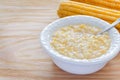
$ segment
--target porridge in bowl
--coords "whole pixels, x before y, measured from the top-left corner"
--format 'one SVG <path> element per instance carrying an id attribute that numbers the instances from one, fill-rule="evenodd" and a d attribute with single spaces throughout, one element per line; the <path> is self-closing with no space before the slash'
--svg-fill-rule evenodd
<path id="1" fill-rule="evenodd" d="M 90 59 L 99 57 L 105 54 L 108 50 L 110 46 L 111 41 L 109 36 L 108 33 L 105 33 L 101 35 L 94 35 L 101 31 L 101 28 L 96 27 L 87 25 L 85 24 L 81 24 L 79 25 L 72 25 L 64 27 L 61 28 L 56 31 L 53 35 L 50 43 L 53 49 L 57 51 L 60 54 L 71 58 L 80 59 Z"/>

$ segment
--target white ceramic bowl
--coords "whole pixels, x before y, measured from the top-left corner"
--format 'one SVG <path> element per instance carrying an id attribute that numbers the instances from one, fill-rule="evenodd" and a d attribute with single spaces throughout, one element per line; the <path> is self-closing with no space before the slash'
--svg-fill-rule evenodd
<path id="1" fill-rule="evenodd" d="M 50 24 L 41 32 L 41 37 L 40 35 L 41 42 L 43 46 L 51 57 L 54 62 L 58 67 L 67 72 L 75 74 L 88 74 L 93 73 L 99 70 L 105 66 L 108 61 L 110 61 L 112 59 L 119 53 L 120 49 L 120 35 L 118 31 L 114 28 L 109 31 L 109 35 L 110 35 L 112 41 L 111 44 L 110 48 L 105 55 L 102 55 L 101 57 L 93 59 L 88 60 L 84 60 L 74 59 L 64 56 L 60 54 L 56 51 L 51 48 L 50 43 L 51 37 L 54 32 L 57 29 L 65 26 L 77 24 L 88 24 L 92 26 L 97 26 L 103 28 L 103 29 L 110 26 L 110 24 L 105 21 L 102 20 L 94 17 L 88 16 L 78 15 L 80 16 L 72 16 L 59 19 L 55 21 Z"/>

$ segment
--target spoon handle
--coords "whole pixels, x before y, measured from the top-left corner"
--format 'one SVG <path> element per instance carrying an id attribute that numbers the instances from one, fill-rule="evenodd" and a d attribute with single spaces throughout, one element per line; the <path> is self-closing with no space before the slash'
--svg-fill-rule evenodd
<path id="1" fill-rule="evenodd" d="M 120 18 L 117 19 L 117 20 L 110 25 L 111 26 L 105 29 L 99 33 L 98 34 L 98 35 L 102 34 L 107 31 L 108 31 L 119 23 L 120 23 Z"/>

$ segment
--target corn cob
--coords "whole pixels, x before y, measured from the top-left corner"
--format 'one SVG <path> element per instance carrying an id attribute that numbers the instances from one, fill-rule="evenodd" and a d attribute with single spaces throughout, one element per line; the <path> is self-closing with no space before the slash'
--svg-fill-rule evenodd
<path id="1" fill-rule="evenodd" d="M 94 5 L 99 6 L 100 6 L 113 9 L 120 10 L 120 0 L 73 0 L 71 1 L 76 1 L 85 3 Z"/>
<path id="2" fill-rule="evenodd" d="M 116 3 L 120 4 L 120 0 L 104 0 L 106 1 L 114 3 Z"/>
<path id="3" fill-rule="evenodd" d="M 62 2 L 60 5 L 58 12 L 59 17 L 63 17 L 73 15 L 81 15 L 79 14 L 84 15 L 88 15 L 97 17 L 107 21 L 111 23 L 116 20 L 116 19 L 120 17 L 120 11 L 115 10 L 111 9 L 110 9 L 99 7 L 92 5 L 78 2 L 72 1 L 68 1 L 66 2 Z M 120 26 L 116 26 L 118 30 L 119 28 L 120 30 Z"/>

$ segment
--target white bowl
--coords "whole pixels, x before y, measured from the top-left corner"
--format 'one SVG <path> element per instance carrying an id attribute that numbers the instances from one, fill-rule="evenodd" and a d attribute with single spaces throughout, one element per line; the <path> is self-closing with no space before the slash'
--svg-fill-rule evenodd
<path id="1" fill-rule="evenodd" d="M 107 22 L 95 17 L 79 15 L 80 16 L 72 16 L 59 19 L 55 21 L 50 24 L 41 32 L 41 37 L 40 35 L 41 42 L 43 46 L 51 57 L 53 61 L 58 67 L 67 72 L 75 74 L 88 74 L 93 73 L 99 70 L 105 66 L 108 61 L 110 61 L 112 59 L 119 53 L 120 49 L 120 35 L 118 31 L 114 28 L 109 31 L 109 35 L 110 35 L 112 41 L 111 44 L 110 48 L 105 55 L 103 55 L 100 57 L 93 59 L 88 60 L 84 59 L 85 60 L 74 59 L 64 56 L 58 53 L 58 52 L 51 48 L 50 43 L 51 37 L 54 32 L 57 29 L 65 26 L 77 24 L 88 24 L 92 26 L 97 26 L 103 29 L 108 27 L 111 25 L 108 23 Z"/>

